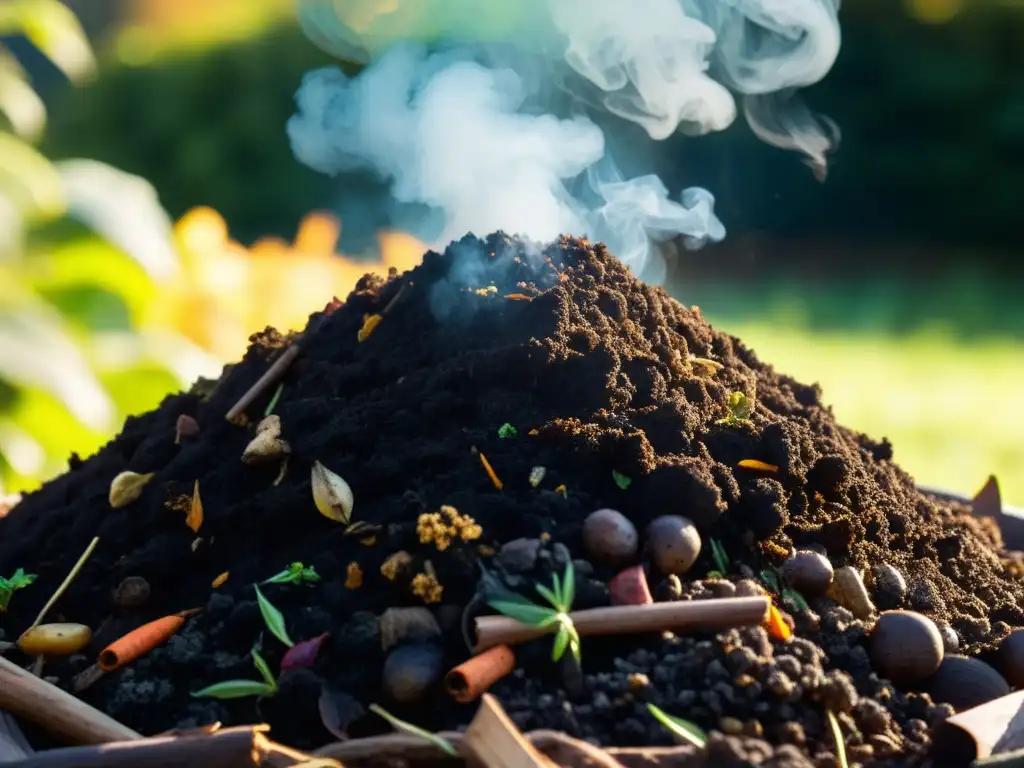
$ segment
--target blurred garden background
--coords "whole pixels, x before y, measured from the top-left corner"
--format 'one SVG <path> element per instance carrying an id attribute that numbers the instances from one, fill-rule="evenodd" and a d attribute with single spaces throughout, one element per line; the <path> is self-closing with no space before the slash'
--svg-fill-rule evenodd
<path id="1" fill-rule="evenodd" d="M 0 494 L 29 489 L 65 469 L 71 452 L 87 456 L 117 432 L 122 421 L 242 355 L 248 335 L 268 325 L 294 329 L 368 270 L 416 264 L 421 246 L 368 213 L 367 196 L 380 193 L 365 179 L 328 179 L 296 162 L 283 129 L 304 71 L 333 62 L 298 30 L 292 0 L 0 0 L 0 204 Z M 668 288 L 784 372 L 819 384 L 843 423 L 894 443 L 896 459 L 921 482 L 970 494 L 995 472 L 1008 502 L 1024 506 L 1024 311 L 1019 214 L 1024 198 L 1024 3 L 1020 0 L 843 0 L 843 51 L 830 77 L 805 93 L 809 102 L 840 125 L 844 139 L 824 185 L 795 156 L 759 143 L 741 121 L 718 136 L 664 141 L 638 163 L 660 174 L 674 191 L 693 182 L 713 190 L 730 237 L 720 246 L 678 256 Z"/>

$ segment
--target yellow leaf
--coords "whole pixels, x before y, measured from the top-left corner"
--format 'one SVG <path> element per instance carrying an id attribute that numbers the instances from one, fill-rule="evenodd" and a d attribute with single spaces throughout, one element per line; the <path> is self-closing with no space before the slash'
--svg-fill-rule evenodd
<path id="1" fill-rule="evenodd" d="M 198 480 L 196 480 L 194 486 L 194 490 L 191 503 L 191 507 L 186 517 L 186 524 L 197 534 L 202 525 L 204 517 L 203 512 L 203 508 L 199 492 Z"/>
<path id="2" fill-rule="evenodd" d="M 212 583 L 212 588 L 217 588 L 221 586 L 228 580 L 229 576 L 229 572 L 225 571 L 217 576 Z"/>

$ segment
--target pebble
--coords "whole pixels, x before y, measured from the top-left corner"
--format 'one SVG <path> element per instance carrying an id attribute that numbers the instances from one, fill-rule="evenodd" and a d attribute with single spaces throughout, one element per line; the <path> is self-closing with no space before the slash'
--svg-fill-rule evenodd
<path id="1" fill-rule="evenodd" d="M 907 591 L 907 584 L 901 572 L 893 566 L 888 564 L 883 564 L 872 568 L 872 583 L 874 602 L 881 611 L 899 608 L 905 600 Z"/>
<path id="2" fill-rule="evenodd" d="M 636 557 L 639 545 L 639 536 L 636 528 L 631 521 L 618 511 L 605 508 L 591 513 L 584 521 L 582 529 L 583 546 L 589 558 L 595 562 L 606 566 L 619 567 L 631 564 Z"/>
<path id="3" fill-rule="evenodd" d="M 991 666 L 977 659 L 959 655 L 948 655 L 943 660 L 936 673 L 928 682 L 927 689 L 934 702 L 950 704 L 959 711 L 979 706 L 1009 693 L 1010 688 L 1006 680 Z"/>
<path id="4" fill-rule="evenodd" d="M 147 580 L 139 576 L 129 576 L 122 580 L 114 592 L 113 598 L 115 605 L 123 609 L 139 608 L 147 602 L 150 596 L 151 589 Z"/>
<path id="5" fill-rule="evenodd" d="M 440 647 L 433 643 L 414 643 L 400 646 L 391 651 L 384 664 L 382 686 L 386 693 L 394 700 L 403 704 L 410 704 L 420 700 L 430 691 L 441 678 L 444 672 L 443 663 L 443 653 Z"/>
<path id="6" fill-rule="evenodd" d="M 723 579 L 708 579 L 703 582 L 705 587 L 709 589 L 715 598 L 729 598 L 736 596 L 736 586 L 730 581 Z"/>
<path id="7" fill-rule="evenodd" d="M 520 538 L 508 542 L 501 547 L 497 556 L 497 562 L 507 571 L 513 573 L 530 573 L 536 565 L 542 542 L 538 539 Z"/>
<path id="8" fill-rule="evenodd" d="M 656 586 L 654 598 L 659 602 L 669 602 L 679 600 L 683 593 L 683 589 L 681 581 L 678 576 L 674 574 L 670 574 Z"/>
<path id="9" fill-rule="evenodd" d="M 690 519 L 675 515 L 666 515 L 654 519 L 647 528 L 648 547 L 655 565 L 665 574 L 681 574 L 687 572 L 697 560 L 701 551 L 701 539 L 696 527 Z"/>
<path id="10" fill-rule="evenodd" d="M 1009 683 L 1016 688 L 1024 687 L 1024 629 L 1015 629 L 1003 639 L 999 646 L 997 656 L 999 665 L 1004 676 Z"/>
<path id="11" fill-rule="evenodd" d="M 942 639 L 945 653 L 956 653 L 959 649 L 960 642 L 959 637 L 954 629 L 947 623 L 944 622 L 939 625 L 939 629 Z"/>
<path id="12" fill-rule="evenodd" d="M 833 568 L 829 560 L 823 555 L 818 552 L 808 549 L 795 551 L 783 564 L 781 568 L 782 575 L 791 586 L 806 597 L 812 599 L 822 596 L 828 591 L 833 579 Z"/>
<path id="13" fill-rule="evenodd" d="M 882 613 L 870 635 L 870 654 L 872 662 L 879 675 L 888 678 L 898 685 L 909 686 L 922 682 L 932 675 L 942 663 L 944 651 L 941 634 L 932 620 L 920 614 L 908 611 L 895 610 Z"/>

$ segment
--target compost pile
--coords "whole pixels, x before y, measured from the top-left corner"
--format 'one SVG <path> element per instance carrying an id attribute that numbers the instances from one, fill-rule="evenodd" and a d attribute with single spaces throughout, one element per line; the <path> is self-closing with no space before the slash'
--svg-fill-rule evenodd
<path id="1" fill-rule="evenodd" d="M 277 740 L 309 748 L 334 739 L 322 723 L 318 703 L 325 688 L 334 697 L 336 718 L 352 737 L 387 731 L 386 722 L 362 711 L 373 702 L 425 728 L 441 730 L 467 724 L 475 707 L 456 704 L 434 683 L 418 701 L 399 704 L 382 684 L 380 617 L 388 608 L 429 605 L 441 630 L 440 655 L 412 665 L 437 683 L 441 671 L 468 658 L 462 610 L 486 611 L 475 595 L 483 566 L 526 594 L 575 561 L 577 610 L 608 604 L 613 568 L 590 560 L 580 532 L 586 516 L 601 508 L 619 509 L 642 532 L 659 515 L 683 515 L 694 522 L 704 543 L 698 561 L 682 576 L 666 576 L 647 563 L 655 600 L 687 600 L 779 585 L 766 577 L 796 549 L 827 555 L 833 566 L 863 568 L 877 610 L 901 608 L 923 612 L 970 657 L 989 653 L 1011 628 L 1023 624 L 1024 589 L 1004 558 L 998 532 L 959 509 L 925 497 L 892 461 L 892 447 L 839 426 L 817 390 L 776 373 L 738 340 L 715 330 L 699 314 L 639 280 L 601 246 L 566 237 L 545 249 L 498 233 L 483 240 L 468 236 L 405 275 L 366 276 L 341 307 L 312 316 L 273 408 L 291 450 L 288 461 L 251 466 L 240 459 L 275 391 L 271 386 L 248 410 L 249 426 L 229 423 L 224 415 L 292 341 L 271 330 L 254 336 L 247 356 L 215 382 L 166 399 L 157 410 L 127 422 L 122 433 L 88 461 L 73 457 L 68 472 L 27 497 L 0 522 L 0 574 L 22 568 L 39 579 L 15 594 L 1 624 L 11 641 L 27 626 L 95 535 L 101 543 L 49 617 L 88 624 L 95 636 L 83 654 L 48 662 L 43 673 L 68 690 L 106 644 L 145 621 L 202 607 L 170 641 L 79 693 L 87 701 L 145 735 L 218 721 L 227 724 L 268 721 Z M 709 731 L 712 764 L 838 765 L 826 709 L 838 714 L 850 764 L 916 765 L 928 751 L 932 728 L 954 709 L 878 677 L 869 656 L 868 625 L 828 596 L 809 596 L 806 607 L 775 596 L 797 630 L 786 642 L 760 628 L 582 640 L 582 676 L 573 678 L 571 663 L 552 663 L 550 637 L 518 648 L 518 669 L 491 689 L 521 729 L 554 728 L 606 745 L 670 744 L 673 738 L 645 708 L 650 702 Z M 319 582 L 262 585 L 296 642 L 328 633 L 313 666 L 284 673 L 274 697 L 215 700 L 190 693 L 228 679 L 259 679 L 248 653 L 255 643 L 275 671 L 286 648 L 266 630 L 253 587 L 296 562 L 315 569 Z M 346 480 L 353 492 L 352 528 L 318 513 L 309 480 L 316 461 Z M 471 519 L 451 541 L 419 535 L 418 520 L 446 506 Z M 113 509 L 108 499 L 112 478 L 127 470 L 155 474 L 135 502 Z M 115 601 L 114 592 L 127 577 L 142 577 L 151 587 L 144 605 Z M 713 538 L 729 558 L 723 578 L 710 580 Z M 196 533 L 185 521 L 197 483 L 204 515 Z M 744 393 L 753 410 L 730 419 L 733 393 Z M 200 430 L 176 438 L 182 414 L 193 417 Z M 740 467 L 750 458 L 775 467 Z"/>

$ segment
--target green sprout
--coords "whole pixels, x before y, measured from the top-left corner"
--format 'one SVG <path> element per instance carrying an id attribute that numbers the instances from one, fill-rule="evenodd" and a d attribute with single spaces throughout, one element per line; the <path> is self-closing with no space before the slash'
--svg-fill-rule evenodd
<path id="1" fill-rule="evenodd" d="M 648 703 L 647 708 L 652 715 L 668 730 L 679 739 L 690 743 L 700 748 L 706 747 L 708 739 L 707 734 L 695 724 L 670 715 L 655 705 Z"/>
<path id="2" fill-rule="evenodd" d="M 831 709 L 827 709 L 826 713 L 835 743 L 838 762 L 841 768 L 848 768 L 848 762 L 845 747 L 845 742 L 840 725 L 836 716 Z"/>
<path id="3" fill-rule="evenodd" d="M 268 417 L 273 413 L 275 408 L 284 389 L 284 383 L 282 382 L 276 389 L 264 412 L 264 417 Z"/>
<path id="4" fill-rule="evenodd" d="M 294 642 L 290 638 L 288 634 L 283 615 L 271 602 L 264 597 L 258 586 L 254 585 L 261 614 L 268 629 L 277 639 L 290 648 L 294 646 Z"/>
<path id="5" fill-rule="evenodd" d="M 504 423 L 498 430 L 498 434 L 499 438 L 504 439 L 514 437 L 517 435 L 517 431 L 515 427 L 509 423 Z"/>
<path id="6" fill-rule="evenodd" d="M 712 376 L 716 373 L 724 368 L 723 364 L 717 361 L 707 358 L 699 357 L 689 353 L 688 358 L 689 362 L 701 368 L 707 375 Z"/>
<path id="7" fill-rule="evenodd" d="M 771 588 L 775 592 L 781 594 L 782 588 L 780 577 L 773 569 L 766 569 L 761 571 L 760 576 L 763 582 Z"/>
<path id="8" fill-rule="evenodd" d="M 628 489 L 632 482 L 631 478 L 617 471 L 613 470 L 612 475 L 614 481 L 618 487 L 622 490 Z"/>
<path id="9" fill-rule="evenodd" d="M 710 543 L 712 552 L 712 556 L 716 567 L 717 577 L 721 578 L 729 572 L 730 562 L 727 554 L 721 543 L 717 539 L 711 538 Z"/>
<path id="10" fill-rule="evenodd" d="M 449 741 L 440 736 L 398 718 L 374 703 L 369 705 L 370 710 L 386 720 L 396 730 L 419 738 L 435 746 L 446 754 L 453 757 L 458 757 L 457 750 Z"/>
<path id="11" fill-rule="evenodd" d="M 717 420 L 715 424 L 724 424 L 730 426 L 736 426 L 750 423 L 750 416 L 754 409 L 754 400 L 741 391 L 734 391 L 729 394 L 727 402 L 729 413 L 725 418 Z"/>
<path id="12" fill-rule="evenodd" d="M 321 578 L 312 566 L 306 568 L 302 562 L 293 562 L 285 569 L 266 580 L 261 584 L 290 584 L 303 583 L 310 585 L 320 582 Z"/>
<path id="13" fill-rule="evenodd" d="M 810 611 L 809 606 L 802 594 L 795 590 L 790 588 L 784 588 L 781 593 L 783 601 L 789 603 L 794 608 L 799 611 Z"/>
<path id="14" fill-rule="evenodd" d="M 264 697 L 274 695 L 278 690 L 278 685 L 267 663 L 254 645 L 251 651 L 252 660 L 254 665 L 264 680 L 260 681 L 243 679 L 231 680 L 217 683 L 190 694 L 194 698 L 210 697 L 223 700 L 257 696 Z"/>
<path id="15" fill-rule="evenodd" d="M 15 591 L 30 586 L 37 578 L 37 574 L 26 574 L 22 568 L 18 568 L 14 573 L 10 579 L 0 578 L 0 613 L 5 612 Z"/>
<path id="16" fill-rule="evenodd" d="M 567 565 L 561 579 L 557 573 L 553 575 L 553 588 L 551 589 L 539 584 L 535 585 L 537 592 L 547 600 L 551 607 L 536 604 L 518 594 L 502 588 L 496 597 L 488 600 L 488 604 L 497 611 L 525 624 L 539 628 L 558 626 L 553 646 L 552 661 L 559 661 L 568 648 L 578 664 L 581 660 L 580 639 L 570 615 L 575 593 L 575 581 L 574 568 L 571 561 Z"/>

